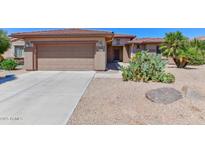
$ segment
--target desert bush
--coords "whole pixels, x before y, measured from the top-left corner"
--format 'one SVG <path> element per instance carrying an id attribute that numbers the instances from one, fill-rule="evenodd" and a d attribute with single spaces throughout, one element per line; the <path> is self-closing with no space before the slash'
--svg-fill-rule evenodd
<path id="1" fill-rule="evenodd" d="M 152 78 L 152 81 L 159 82 L 167 83 L 171 83 L 175 82 L 175 76 L 173 74 L 164 72 L 162 72 L 158 74 Z"/>
<path id="2" fill-rule="evenodd" d="M 123 67 L 121 68 L 123 80 L 126 81 L 130 80 L 137 81 L 142 81 L 147 82 L 151 80 L 151 81 L 169 83 L 174 82 L 175 79 L 173 75 L 165 72 L 165 68 L 166 62 L 162 60 L 160 56 L 158 55 L 149 54 L 148 52 L 137 52 L 130 62 L 128 66 L 127 67 Z"/>
<path id="3" fill-rule="evenodd" d="M 4 59 L 4 58 L 0 53 L 0 61 L 1 63 Z"/>
<path id="4" fill-rule="evenodd" d="M 198 49 L 195 47 L 191 47 L 187 49 L 187 55 L 189 64 L 194 65 L 200 65 L 205 64 L 205 51 L 203 50 Z"/>
<path id="5" fill-rule="evenodd" d="M 15 70 L 15 69 L 17 66 L 17 62 L 15 60 L 11 59 L 6 59 L 4 60 L 0 63 L 0 65 L 1 69 L 8 70 Z"/>
<path id="6" fill-rule="evenodd" d="M 192 47 L 196 48 L 197 49 L 205 50 L 205 41 L 203 40 L 197 40 L 196 38 L 194 39 L 189 41 L 189 46 Z"/>
<path id="7" fill-rule="evenodd" d="M 24 65 L 24 58 L 14 58 L 14 59 L 17 63 L 19 65 Z"/>

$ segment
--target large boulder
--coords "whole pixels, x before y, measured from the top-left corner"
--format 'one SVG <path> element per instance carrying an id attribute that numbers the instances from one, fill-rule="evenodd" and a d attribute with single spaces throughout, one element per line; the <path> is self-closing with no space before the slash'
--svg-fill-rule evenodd
<path id="1" fill-rule="evenodd" d="M 172 103 L 178 100 L 183 98 L 182 93 L 179 91 L 173 88 L 164 87 L 162 88 L 154 89 L 147 92 L 146 94 L 146 98 L 152 101 L 152 102 L 159 103 L 167 104 Z"/>
<path id="2" fill-rule="evenodd" d="M 204 89 L 199 88 L 199 87 L 184 86 L 183 85 L 182 90 L 184 93 L 185 98 L 191 101 L 192 102 L 200 102 L 198 101 L 202 102 L 205 102 L 205 93 Z"/>

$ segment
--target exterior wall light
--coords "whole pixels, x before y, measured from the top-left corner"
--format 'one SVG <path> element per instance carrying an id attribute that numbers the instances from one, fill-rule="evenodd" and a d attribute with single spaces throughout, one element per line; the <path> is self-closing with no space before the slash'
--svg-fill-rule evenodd
<path id="1" fill-rule="evenodd" d="M 30 48 L 28 47 L 33 47 L 33 43 L 29 42 L 31 41 L 26 41 L 25 43 L 25 47 Z"/>
<path id="2" fill-rule="evenodd" d="M 96 44 L 97 51 L 105 51 L 105 45 L 103 41 L 98 41 Z"/>

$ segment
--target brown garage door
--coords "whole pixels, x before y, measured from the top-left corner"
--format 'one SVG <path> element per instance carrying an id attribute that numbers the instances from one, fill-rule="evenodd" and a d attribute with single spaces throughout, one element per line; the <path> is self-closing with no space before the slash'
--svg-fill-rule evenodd
<path id="1" fill-rule="evenodd" d="M 90 44 L 84 43 L 86 44 L 65 44 L 45 45 L 39 45 L 37 48 L 37 69 L 40 70 L 93 70 L 94 68 L 94 44 Z"/>

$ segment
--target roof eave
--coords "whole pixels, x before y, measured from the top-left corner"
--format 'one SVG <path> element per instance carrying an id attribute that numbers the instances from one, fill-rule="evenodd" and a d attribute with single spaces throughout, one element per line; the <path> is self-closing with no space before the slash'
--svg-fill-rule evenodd
<path id="1" fill-rule="evenodd" d="M 128 44 L 149 44 L 150 43 L 155 44 L 164 43 L 162 42 L 128 42 Z"/>
<path id="2" fill-rule="evenodd" d="M 132 39 L 136 37 L 137 36 L 114 36 L 114 38 L 128 38 Z"/>
<path id="3" fill-rule="evenodd" d="M 108 34 L 11 34 L 10 37 L 21 38 L 21 39 L 28 38 L 38 38 L 53 37 L 113 37 L 114 34 L 112 33 Z"/>

